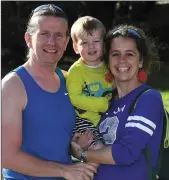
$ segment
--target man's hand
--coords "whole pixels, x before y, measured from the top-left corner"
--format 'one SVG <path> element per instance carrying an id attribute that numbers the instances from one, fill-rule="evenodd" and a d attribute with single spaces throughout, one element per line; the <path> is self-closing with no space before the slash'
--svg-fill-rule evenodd
<path id="1" fill-rule="evenodd" d="M 97 168 L 95 164 L 93 163 L 76 163 L 76 164 L 68 166 L 66 166 L 64 170 L 65 170 L 64 173 L 64 178 L 67 180 L 92 180 L 94 178 L 94 174 L 97 172 Z"/>

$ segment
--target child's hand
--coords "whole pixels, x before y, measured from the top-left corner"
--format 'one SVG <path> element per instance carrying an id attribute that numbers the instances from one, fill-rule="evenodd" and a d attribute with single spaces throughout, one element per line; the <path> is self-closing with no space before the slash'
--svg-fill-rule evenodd
<path id="1" fill-rule="evenodd" d="M 104 97 L 106 97 L 108 101 L 111 101 L 112 97 L 112 96 L 113 95 L 109 94 Z"/>
<path id="2" fill-rule="evenodd" d="M 72 139 L 72 141 L 74 141 L 81 146 L 84 150 L 88 149 L 88 148 L 91 144 L 93 140 L 93 132 L 91 130 L 87 130 L 83 133 L 75 133 Z"/>
<path id="3" fill-rule="evenodd" d="M 80 145 L 76 142 L 75 141 L 71 141 L 71 153 L 75 158 L 80 159 L 81 154 L 83 150 Z"/>
<path id="4" fill-rule="evenodd" d="M 106 146 L 100 141 L 97 141 L 96 144 L 91 144 L 88 149 L 91 150 L 95 150 L 100 149 Z"/>

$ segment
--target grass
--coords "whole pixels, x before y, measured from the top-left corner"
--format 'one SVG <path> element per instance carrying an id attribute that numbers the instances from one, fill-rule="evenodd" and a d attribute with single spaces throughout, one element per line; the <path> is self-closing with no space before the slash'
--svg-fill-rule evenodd
<path id="1" fill-rule="evenodd" d="M 148 84 L 149 84 L 154 88 L 158 90 L 161 94 L 162 95 L 163 103 L 168 112 L 169 112 L 169 63 L 163 63 L 162 65 L 161 63 L 160 71 L 156 72 L 153 72 L 150 76 L 148 80 Z"/>

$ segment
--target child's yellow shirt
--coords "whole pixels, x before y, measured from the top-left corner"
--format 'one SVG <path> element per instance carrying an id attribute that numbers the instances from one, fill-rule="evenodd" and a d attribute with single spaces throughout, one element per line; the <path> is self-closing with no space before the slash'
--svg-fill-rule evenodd
<path id="1" fill-rule="evenodd" d="M 80 59 L 74 63 L 70 68 L 67 74 L 66 80 L 66 84 L 69 96 L 72 103 L 75 108 L 76 112 L 79 117 L 84 118 L 90 121 L 95 125 L 97 125 L 101 117 L 101 113 L 103 113 L 108 109 L 109 103 L 110 102 L 108 102 L 111 97 L 112 91 L 112 83 L 107 82 L 105 78 L 105 76 L 108 72 L 108 70 L 105 65 L 106 64 L 102 64 L 100 67 L 94 68 L 93 68 L 86 66 Z"/>

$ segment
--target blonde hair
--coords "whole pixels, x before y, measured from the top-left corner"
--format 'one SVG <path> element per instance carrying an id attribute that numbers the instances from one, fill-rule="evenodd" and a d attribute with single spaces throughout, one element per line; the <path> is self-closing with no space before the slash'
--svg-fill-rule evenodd
<path id="1" fill-rule="evenodd" d="M 137 50 L 139 51 L 140 57 L 140 62 L 142 59 L 143 63 L 143 67 L 139 70 L 141 70 L 143 69 L 146 73 L 150 73 L 151 68 L 155 68 L 159 69 L 159 59 L 158 50 L 155 45 L 155 42 L 147 36 L 146 37 L 144 30 L 136 26 L 132 25 L 124 24 L 120 24 L 112 29 L 108 32 L 105 38 L 105 54 L 104 59 L 105 63 L 109 68 L 109 53 L 113 39 L 120 36 L 124 37 L 128 37 L 133 39 L 135 41 Z"/>
<path id="2" fill-rule="evenodd" d="M 92 32 L 96 30 L 101 30 L 102 32 L 102 36 L 104 39 L 106 32 L 106 31 L 105 27 L 100 20 L 97 19 L 93 17 L 89 16 L 83 16 L 85 17 L 81 17 L 77 19 L 74 23 L 71 28 L 71 37 L 73 42 L 77 42 L 79 37 L 80 38 L 83 37 L 83 33 L 85 32 L 89 34 L 90 34 L 94 33 Z"/>

